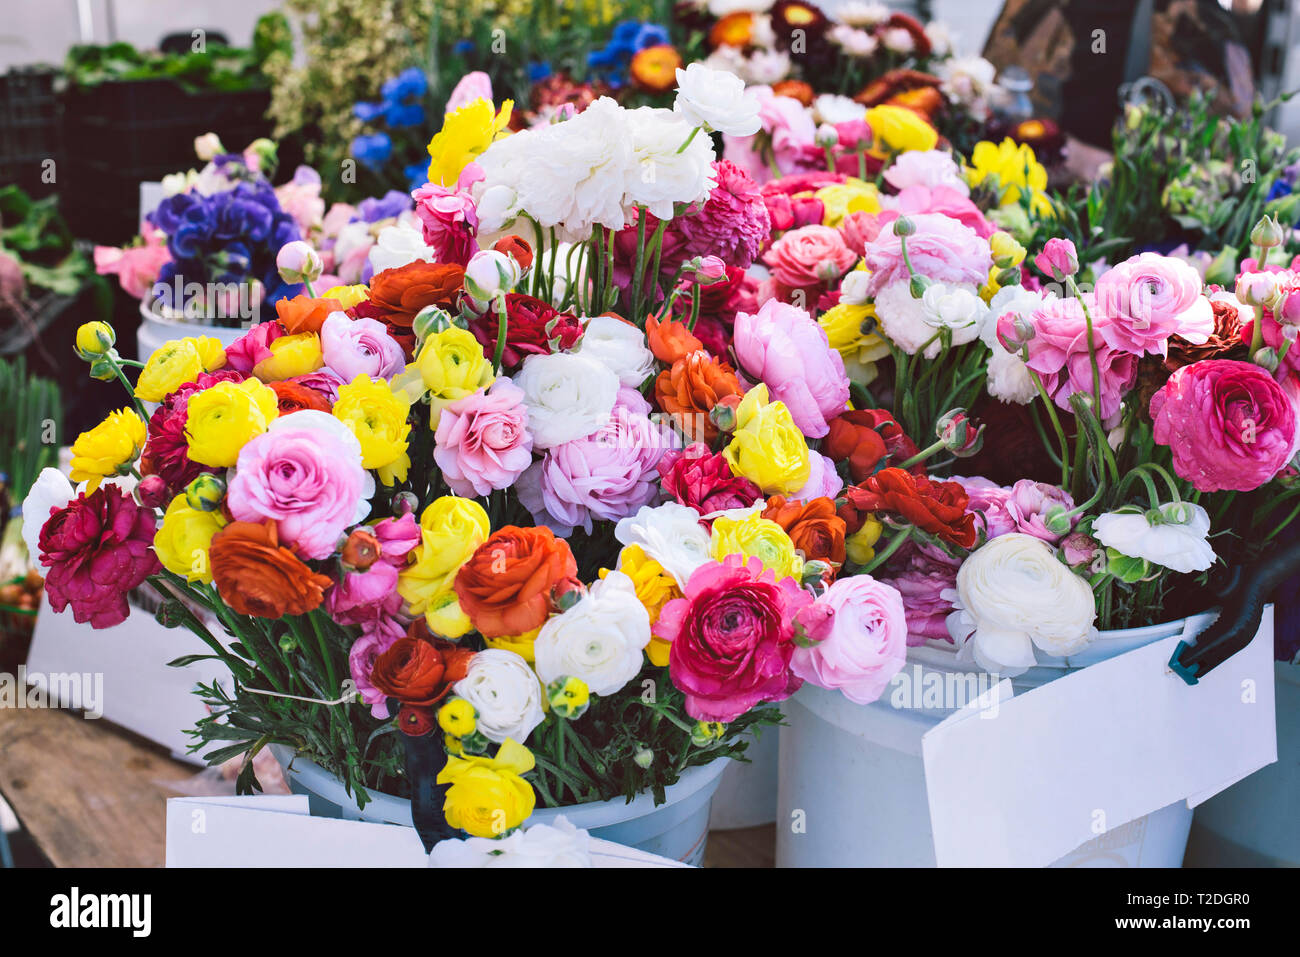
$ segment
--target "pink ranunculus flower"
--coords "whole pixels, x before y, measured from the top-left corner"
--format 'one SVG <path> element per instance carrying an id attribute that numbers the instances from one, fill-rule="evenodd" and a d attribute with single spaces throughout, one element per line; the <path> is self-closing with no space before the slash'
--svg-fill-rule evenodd
<path id="1" fill-rule="evenodd" d="M 811 684 L 831 690 L 838 690 L 856 704 L 869 704 L 880 697 L 906 661 L 908 627 L 902 596 L 895 588 L 868 575 L 837 579 L 814 604 L 831 610 L 829 628 L 822 631 L 822 639 L 810 647 L 796 647 L 790 662 L 791 671 Z"/>
<path id="2" fill-rule="evenodd" d="M 944 215 L 969 227 L 981 238 L 988 239 L 997 229 L 967 195 L 947 186 L 930 187 L 922 185 L 913 185 L 903 189 L 893 201 L 892 212 L 909 217 L 927 213 Z"/>
<path id="3" fill-rule="evenodd" d="M 312 389 L 324 395 L 332 404 L 337 401 L 339 387 L 348 383 L 327 366 L 309 373 L 294 377 L 290 381 Z"/>
<path id="4" fill-rule="evenodd" d="M 857 257 L 846 245 L 838 230 L 822 225 L 806 225 L 788 232 L 775 241 L 763 257 L 778 282 L 793 288 L 805 287 L 835 280 L 854 265 Z"/>
<path id="5" fill-rule="evenodd" d="M 949 284 L 969 283 L 980 287 L 986 281 L 992 265 L 992 257 L 988 242 L 968 226 L 939 213 L 923 213 L 909 218 L 915 227 L 915 233 L 906 239 L 908 256 L 916 272 L 934 281 Z M 863 257 L 872 278 L 867 291 L 872 296 L 895 281 L 908 281 L 909 273 L 902 257 L 902 244 L 891 226 L 882 228 L 875 238 L 866 244 Z"/>
<path id="6" fill-rule="evenodd" d="M 363 626 L 363 634 L 352 646 L 349 652 L 349 668 L 350 674 L 363 701 L 371 707 L 372 717 L 385 720 L 390 714 L 387 704 L 387 696 L 373 685 L 370 678 L 375 660 L 405 634 L 405 630 L 396 619 L 387 619 L 370 627 Z"/>
<path id="7" fill-rule="evenodd" d="M 785 700 L 800 687 L 803 681 L 788 668 L 795 649 L 793 624 L 800 611 L 814 600 L 791 576 L 777 580 L 774 571 L 764 568 L 759 559 L 728 555 L 722 563 L 710 561 L 699 566 L 690 576 L 682 598 L 668 601 L 652 628 L 654 636 L 670 642 L 669 663 L 671 681 L 685 693 L 685 711 L 696 720 L 730 722 L 761 702 Z"/>
<path id="8" fill-rule="evenodd" d="M 909 545 L 899 551 L 906 553 L 901 557 L 897 556 L 889 562 L 890 574 L 881 576 L 881 580 L 893 586 L 902 595 L 908 626 L 908 646 L 919 646 L 930 640 L 939 639 L 952 643 L 946 622 L 953 609 L 952 602 L 943 595 L 954 591 L 959 562 L 933 549 L 916 549 Z"/>
<path id="9" fill-rule="evenodd" d="M 770 141 L 773 162 L 782 175 L 802 172 L 824 163 L 822 155 L 815 156 L 810 164 L 808 147 L 815 145 L 816 125 L 809 110 L 799 101 L 789 97 L 774 95 L 770 87 L 757 85 L 750 90 L 760 101 L 759 120 Z M 746 170 L 757 183 L 762 184 L 774 178 L 772 169 L 754 137 L 723 134 L 725 158 Z"/>
<path id="10" fill-rule="evenodd" d="M 1028 342 L 1029 358 L 1026 364 L 1040 375 L 1046 392 L 1060 408 L 1071 411 L 1069 397 L 1077 391 L 1092 394 L 1093 388 L 1086 319 L 1079 298 L 1048 299 L 1032 316 L 1035 336 Z M 1129 351 L 1115 349 L 1108 345 L 1105 334 L 1109 319 L 1099 317 L 1089 295 L 1083 298 L 1094 311 L 1093 344 L 1099 373 L 1100 405 L 1099 417 L 1106 421 L 1118 412 L 1123 395 L 1132 387 L 1137 375 L 1137 355 Z M 998 335 L 1007 341 L 1015 341 L 1014 313 L 1009 312 L 998 319 Z"/>
<path id="11" fill-rule="evenodd" d="M 682 450 L 671 449 L 665 452 L 657 466 L 664 492 L 673 500 L 696 510 L 701 516 L 730 509 L 747 508 L 763 497 L 760 489 L 751 480 L 733 474 L 722 453 L 711 453 L 707 445 L 696 441 Z"/>
<path id="12" fill-rule="evenodd" d="M 360 624 L 365 620 L 375 617 L 374 606 L 385 605 L 392 598 L 397 598 L 395 610 L 401 606 L 401 600 L 396 591 L 398 575 L 405 563 L 407 554 L 421 541 L 420 528 L 413 514 L 408 512 L 400 517 L 383 519 L 366 528 L 378 544 L 379 555 L 366 569 L 344 570 L 338 582 L 326 595 L 326 609 L 335 620 L 342 624 Z"/>
<path id="13" fill-rule="evenodd" d="M 239 452 L 234 478 L 230 481 L 225 504 L 235 520 L 257 522 L 269 519 L 277 521 L 280 542 L 293 546 L 301 557 L 311 560 L 327 559 L 335 552 L 344 530 L 364 518 L 374 481 L 362 466 L 359 443 L 343 423 L 323 411 L 303 410 L 273 421 L 267 432 L 249 441 Z"/>
<path id="14" fill-rule="evenodd" d="M 1005 509 L 1014 522 L 1014 531 L 1034 536 L 1054 545 L 1067 535 L 1079 521 L 1080 515 L 1071 516 L 1068 520 L 1069 527 L 1061 531 L 1055 531 L 1047 526 L 1048 519 L 1055 513 L 1066 513 L 1076 505 L 1071 495 L 1057 486 L 1022 478 L 1012 485 Z"/>
<path id="15" fill-rule="evenodd" d="M 137 504 L 134 497 L 114 484 L 104 483 L 88 495 L 83 492 L 61 509 L 52 509 L 38 536 L 40 563 L 46 568 L 45 589 L 54 612 L 61 612 L 71 604 L 75 621 L 103 629 L 123 622 L 128 616 L 127 592 L 143 583 L 146 578 L 161 571 L 161 565 L 152 548 L 157 523 L 154 510 Z"/>
<path id="16" fill-rule="evenodd" d="M 857 211 L 845 216 L 838 227 L 847 247 L 860 257 L 868 244 L 876 239 L 885 224 L 880 214 Z"/>
<path id="17" fill-rule="evenodd" d="M 985 540 L 992 539 L 1016 530 L 1016 523 L 1008 508 L 1008 503 L 1011 496 L 1010 490 L 980 476 L 971 477 L 953 476 L 951 481 L 956 481 L 968 492 L 969 500 L 967 511 L 977 515 L 977 526 L 984 532 Z"/>
<path id="18" fill-rule="evenodd" d="M 434 458 L 453 493 L 464 497 L 485 496 L 493 490 L 508 488 L 532 464 L 533 440 L 527 429 L 528 417 L 523 390 L 504 377 L 496 380 L 488 390 L 481 390 L 447 405 L 441 413 L 435 437 Z"/>
<path id="19" fill-rule="evenodd" d="M 405 369 L 405 357 L 401 346 L 388 333 L 385 324 L 370 318 L 351 319 L 344 312 L 334 312 L 327 317 L 321 328 L 320 339 L 325 366 L 334 371 L 345 382 L 351 382 L 364 373 L 372 379 L 388 379 Z"/>
<path id="20" fill-rule="evenodd" d="M 1072 276 L 1078 272 L 1079 266 L 1076 248 L 1071 240 L 1060 238 L 1052 238 L 1047 241 L 1042 251 L 1035 256 L 1034 263 L 1045 275 L 1057 282 L 1062 282 L 1068 276 Z"/>
<path id="21" fill-rule="evenodd" d="M 493 93 L 491 79 L 488 74 L 482 71 L 473 71 L 463 75 L 454 88 L 450 96 L 445 109 L 445 113 L 452 113 L 472 103 L 478 99 L 486 99 L 489 103 L 493 102 Z"/>
<path id="22" fill-rule="evenodd" d="M 1196 269 L 1184 260 L 1148 252 L 1130 258 L 1102 274 L 1095 285 L 1093 296 L 1098 312 L 1110 320 L 1103 328 L 1103 336 L 1112 349 L 1167 356 L 1169 338 L 1176 334 L 1194 344 L 1204 343 L 1214 331 L 1215 323 L 1211 303 L 1202 295 L 1203 281 Z"/>
<path id="23" fill-rule="evenodd" d="M 101 275 L 117 275 L 120 286 L 131 297 L 143 300 L 156 281 L 163 265 L 171 260 L 167 246 L 165 233 L 146 224 L 141 235 L 142 245 L 121 248 L 104 246 L 94 246 L 93 255 L 96 272 Z"/>
<path id="24" fill-rule="evenodd" d="M 470 193 L 471 186 L 485 176 L 478 164 L 470 163 L 461 174 L 455 187 L 451 188 L 428 183 L 412 192 L 416 212 L 422 227 L 424 242 L 436 252 L 438 261 L 466 265 L 479 248 L 477 243 L 478 219 L 476 205 Z"/>
<path id="25" fill-rule="evenodd" d="M 248 332 L 225 349 L 227 360 L 226 367 L 247 374 L 251 374 L 255 366 L 273 355 L 269 344 L 284 335 L 284 330 L 278 321 L 272 320 L 254 325 Z"/>
<path id="26" fill-rule="evenodd" d="M 695 213 L 670 220 L 669 228 L 677 230 L 684 238 L 683 253 L 686 257 L 716 255 L 728 265 L 748 268 L 754 261 L 771 230 L 771 222 L 758 185 L 742 168 L 725 159 L 712 164 L 717 184 L 710 192 L 706 201 Z"/>
<path id="27" fill-rule="evenodd" d="M 810 451 L 810 477 L 803 487 L 789 496 L 789 500 L 806 502 L 819 497 L 835 498 L 844 487 L 844 481 L 835 468 L 835 463 L 826 456 L 814 451 Z"/>
<path id="28" fill-rule="evenodd" d="M 941 150 L 909 151 L 900 154 L 882 174 L 886 182 L 900 192 L 910 187 L 921 186 L 931 188 L 946 187 L 969 197 L 969 188 L 962 176 L 959 168 L 949 152 Z"/>
<path id="29" fill-rule="evenodd" d="M 1224 490 L 1251 491 L 1268 482 L 1287 464 L 1294 450 L 1298 414 L 1290 398 L 1265 370 L 1251 363 L 1211 358 L 1179 368 L 1150 401 L 1156 442 L 1171 447 L 1174 471 L 1203 493 Z"/>
<path id="30" fill-rule="evenodd" d="M 841 356 L 830 347 L 826 331 L 803 309 L 771 299 L 763 305 L 756 314 L 738 313 L 735 318 L 733 347 L 741 368 L 749 377 L 766 382 L 773 399 L 784 402 L 797 426 L 807 437 L 820 438 L 829 432 L 828 421 L 844 411 L 849 398 L 849 385 Z"/>

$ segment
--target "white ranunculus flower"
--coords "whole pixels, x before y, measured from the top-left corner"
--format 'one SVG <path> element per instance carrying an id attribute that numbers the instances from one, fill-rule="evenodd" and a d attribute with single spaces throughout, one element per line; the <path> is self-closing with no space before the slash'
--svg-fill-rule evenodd
<path id="1" fill-rule="evenodd" d="M 508 738 L 524 744 L 533 729 L 543 722 L 545 716 L 542 705 L 542 685 L 525 659 L 513 651 L 490 648 L 473 655 L 465 678 L 455 683 L 454 693 L 474 706 L 478 712 L 477 727 L 491 742 L 502 743 Z"/>
<path id="2" fill-rule="evenodd" d="M 909 31 L 900 27 L 895 27 L 884 30 L 881 36 L 881 42 L 886 49 L 899 53 L 911 53 L 915 48 L 915 40 Z"/>
<path id="3" fill-rule="evenodd" d="M 849 97 L 835 94 L 821 94 L 814 99 L 813 105 L 814 117 L 818 122 L 836 124 L 864 118 L 868 108 L 857 103 Z"/>
<path id="4" fill-rule="evenodd" d="M 870 282 L 870 272 L 864 269 L 854 269 L 843 275 L 840 286 L 840 302 L 849 305 L 861 305 L 870 301 L 870 296 L 867 290 Z"/>
<path id="5" fill-rule="evenodd" d="M 1057 658 L 1077 653 L 1095 637 L 1095 600 L 1090 586 L 1058 559 L 1053 548 L 1039 538 L 1020 533 L 1009 533 L 991 540 L 966 558 L 958 572 L 955 592 L 946 589 L 944 594 L 953 598 L 954 611 L 947 619 L 948 630 L 960 647 L 959 660 L 973 661 L 985 670 L 1010 676 L 1018 675 L 1035 663 L 1034 646 Z"/>
<path id="6" fill-rule="evenodd" d="M 576 354 L 557 353 L 548 355 L 533 355 L 526 358 L 521 370 L 513 377 L 514 384 L 524 391 L 524 403 L 528 410 L 529 426 L 536 449 L 543 449 L 592 435 L 608 421 L 620 388 L 619 376 L 599 362 Z"/>
<path id="7" fill-rule="evenodd" d="M 629 213 L 632 206 L 643 206 L 660 219 L 672 219 L 675 204 L 691 204 L 705 200 L 717 181 L 712 166 L 715 157 L 711 138 L 699 135 L 691 138 L 692 124 L 673 111 L 649 107 L 626 111 L 627 124 L 631 132 L 633 166 L 626 177 L 624 204 Z M 691 143 L 684 149 L 680 149 L 689 137 Z"/>
<path id="8" fill-rule="evenodd" d="M 535 665 L 538 677 L 546 684 L 567 676 L 580 678 L 595 695 L 609 695 L 618 691 L 640 671 L 644 649 L 651 638 L 649 614 L 637 596 L 634 583 L 625 573 L 614 571 L 591 585 L 586 595 L 565 611 L 548 619 L 539 631 L 534 643 Z"/>
<path id="9" fill-rule="evenodd" d="M 936 282 L 927 288 L 922 298 L 923 318 L 935 330 L 945 327 L 953 331 L 953 345 L 969 342 L 979 337 L 988 310 L 983 301 L 973 289 L 958 285 L 950 287 Z"/>
<path id="10" fill-rule="evenodd" d="M 924 31 L 932 46 L 932 57 L 943 57 L 951 53 L 953 49 L 951 28 L 945 23 L 941 21 L 934 21 L 924 26 Z"/>
<path id="11" fill-rule="evenodd" d="M 697 62 L 676 70 L 678 89 L 673 109 L 694 126 L 704 126 L 711 130 L 734 136 L 750 136 L 761 128 L 759 116 L 760 103 L 754 95 L 746 91 L 744 81 L 736 75 L 713 70 Z"/>
<path id="12" fill-rule="evenodd" d="M 1145 513 L 1138 511 L 1120 511 L 1103 514 L 1094 521 L 1093 535 L 1104 545 L 1132 558 L 1140 558 L 1181 573 L 1206 570 L 1215 562 L 1216 554 L 1207 540 L 1211 520 L 1203 507 L 1189 502 L 1163 503 L 1157 510 L 1159 517 L 1154 525 Z"/>
<path id="13" fill-rule="evenodd" d="M 743 61 L 738 73 L 749 85 L 768 85 L 776 83 L 788 77 L 791 72 L 791 58 L 784 50 L 758 49 Z"/>
<path id="14" fill-rule="evenodd" d="M 1046 293 L 1027 290 L 1020 285 L 1002 287 L 990 301 L 987 316 L 980 333 L 980 338 L 990 349 L 987 386 L 990 394 L 1006 403 L 1028 404 L 1038 395 L 1028 369 L 1020 355 L 1008 351 L 997 338 L 997 322 L 1002 316 L 1013 314 L 1031 321 L 1035 311 L 1042 307 L 1052 296 Z"/>
<path id="15" fill-rule="evenodd" d="M 850 56 L 866 58 L 871 56 L 878 50 L 879 42 L 874 34 L 866 30 L 843 24 L 837 24 L 828 31 L 827 38 L 833 43 L 839 46 Z"/>
<path id="16" fill-rule="evenodd" d="M 942 80 L 941 89 L 951 100 L 969 107 L 979 116 L 987 111 L 990 99 L 997 91 L 995 85 L 996 67 L 989 61 L 978 55 L 948 59 L 939 64 L 937 71 Z"/>
<path id="17" fill-rule="evenodd" d="M 476 211 L 479 221 L 480 235 L 495 234 L 500 233 L 518 217 L 520 198 L 515 188 L 507 183 L 498 183 L 485 189 L 477 196 Z"/>
<path id="18" fill-rule="evenodd" d="M 376 274 L 385 270 L 404 266 L 417 261 L 436 262 L 436 251 L 425 244 L 421 230 L 412 225 L 400 223 L 380 229 L 375 245 L 371 247 L 368 258 L 373 270 Z"/>
<path id="19" fill-rule="evenodd" d="M 594 866 L 590 851 L 590 836 L 587 831 L 576 827 L 563 816 L 558 816 L 553 825 L 537 824 L 513 832 L 504 838 L 494 839 L 474 837 L 462 840 L 446 839 L 435 845 L 430 855 L 429 866 L 433 868 L 585 868 Z"/>
<path id="20" fill-rule="evenodd" d="M 644 332 L 631 323 L 614 316 L 602 315 L 589 318 L 575 353 L 599 362 L 614 372 L 623 386 L 637 389 L 654 372 L 656 359 L 647 345 Z"/>
<path id="21" fill-rule="evenodd" d="M 635 515 L 620 520 L 615 527 L 615 538 L 624 546 L 637 545 L 684 588 L 693 572 L 701 565 L 709 561 L 710 533 L 700 525 L 700 515 L 694 509 L 676 502 L 667 502 L 658 506 L 642 506 Z"/>
<path id="22" fill-rule="evenodd" d="M 38 567 L 47 568 L 39 559 L 39 537 L 44 524 L 49 520 L 52 509 L 64 509 L 76 496 L 76 491 L 67 477 L 56 468 L 46 467 L 40 473 L 22 503 L 22 536 L 33 564 Z"/>

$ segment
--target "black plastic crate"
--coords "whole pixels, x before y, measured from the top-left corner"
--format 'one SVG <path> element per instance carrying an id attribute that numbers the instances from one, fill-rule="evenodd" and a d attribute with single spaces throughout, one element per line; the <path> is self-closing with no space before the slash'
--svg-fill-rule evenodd
<path id="1" fill-rule="evenodd" d="M 0 184 L 16 183 L 35 199 L 57 190 L 58 168 L 63 156 L 60 120 L 60 101 L 56 91 L 57 72 L 49 68 L 14 68 L 0 77 Z"/>

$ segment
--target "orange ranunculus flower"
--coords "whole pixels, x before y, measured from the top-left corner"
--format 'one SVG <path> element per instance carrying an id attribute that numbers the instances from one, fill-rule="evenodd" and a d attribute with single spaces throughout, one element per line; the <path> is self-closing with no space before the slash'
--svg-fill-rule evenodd
<path id="1" fill-rule="evenodd" d="M 333 312 L 343 311 L 343 303 L 331 298 L 312 298 L 304 294 L 290 298 L 279 299 L 276 303 L 277 318 L 288 334 L 293 335 L 306 332 L 319 334 L 326 318 Z"/>
<path id="2" fill-rule="evenodd" d="M 709 417 L 711 410 L 729 396 L 742 397 L 743 391 L 736 375 L 728 364 L 699 350 L 677 360 L 671 368 L 661 372 L 655 381 L 655 393 L 660 408 L 673 416 L 679 428 L 693 441 L 711 442 L 718 436 L 718 429 Z"/>
<path id="3" fill-rule="evenodd" d="M 788 97 L 796 100 L 806 107 L 811 107 L 816 93 L 811 86 L 803 81 L 790 79 L 781 81 L 773 85 L 772 89 L 773 95 Z"/>
<path id="4" fill-rule="evenodd" d="M 314 410 L 330 413 L 333 407 L 327 397 L 315 389 L 287 380 L 269 382 L 269 387 L 275 392 L 278 400 L 279 414 L 283 416 L 300 410 Z"/>
<path id="5" fill-rule="evenodd" d="M 846 559 L 846 522 L 837 514 L 834 501 L 828 497 L 819 497 L 806 502 L 788 502 L 784 496 L 776 495 L 768 498 L 762 516 L 775 522 L 784 529 L 797 549 L 803 553 L 805 560 L 818 560 L 830 563 L 833 567 L 832 574 Z"/>
<path id="6" fill-rule="evenodd" d="M 689 354 L 703 349 L 703 342 L 693 335 L 683 322 L 673 319 L 661 321 L 652 316 L 648 316 L 645 325 L 648 345 L 655 357 L 660 361 L 670 365 Z"/>
<path id="7" fill-rule="evenodd" d="M 935 87 L 919 87 L 914 89 L 898 93 L 886 100 L 887 104 L 902 106 L 912 110 L 927 120 L 932 120 L 945 103 L 942 93 Z"/>
<path id="8" fill-rule="evenodd" d="M 674 88 L 676 84 L 676 71 L 683 63 L 681 56 L 671 44 L 661 44 L 642 49 L 633 56 L 629 68 L 629 75 L 634 85 L 641 90 L 653 93 L 664 93 Z"/>
<path id="9" fill-rule="evenodd" d="M 445 641 L 430 641 L 408 636 L 400 639 L 377 657 L 373 663 L 370 679 L 375 688 L 407 705 L 430 707 L 448 694 L 454 683 L 465 677 L 474 652 Z"/>
<path id="10" fill-rule="evenodd" d="M 747 11 L 735 11 L 720 18 L 709 31 L 708 42 L 712 49 L 724 45 L 742 48 L 750 45 L 753 35 L 754 15 Z"/>
<path id="11" fill-rule="evenodd" d="M 355 316 L 375 318 L 385 323 L 391 336 L 402 345 L 409 358 L 416 339 L 411 327 L 416 314 L 426 306 L 435 305 L 454 312 L 456 300 L 463 286 L 464 269 L 460 264 L 416 262 L 383 271 L 372 277 L 367 300 L 357 305 L 352 311 Z"/>
<path id="12" fill-rule="evenodd" d="M 511 234 L 498 239 L 493 245 L 493 249 L 513 258 L 522 270 L 529 270 L 534 258 L 534 253 L 530 244 L 518 235 Z"/>
<path id="13" fill-rule="evenodd" d="M 566 541 L 556 538 L 548 528 L 505 526 L 489 536 L 457 573 L 453 586 L 462 608 L 476 629 L 486 638 L 521 635 L 539 628 L 554 610 L 552 590 L 565 580 L 577 575 L 576 561 Z"/>
<path id="14" fill-rule="evenodd" d="M 332 583 L 331 578 L 313 571 L 288 549 L 279 545 L 276 526 L 272 520 L 263 523 L 232 522 L 214 536 L 209 547 L 209 560 L 214 582 L 222 599 L 235 613 L 267 618 L 279 618 L 287 614 L 305 614 L 321 604 L 324 592 Z"/>
<path id="15" fill-rule="evenodd" d="M 885 103 L 899 94 L 927 87 L 938 89 L 942 82 L 938 76 L 912 69 L 898 68 L 889 71 L 869 84 L 853 98 L 859 104 L 870 107 Z"/>

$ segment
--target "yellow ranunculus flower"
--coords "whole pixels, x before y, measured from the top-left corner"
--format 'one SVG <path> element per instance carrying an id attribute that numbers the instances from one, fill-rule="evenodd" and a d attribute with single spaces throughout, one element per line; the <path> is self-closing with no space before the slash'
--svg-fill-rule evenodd
<path id="1" fill-rule="evenodd" d="M 431 158 L 428 170 L 429 181 L 435 185 L 454 186 L 465 167 L 483 153 L 505 129 L 511 117 L 513 101 L 505 100 L 500 110 L 494 113 L 492 103 L 482 97 L 451 113 L 445 115 L 442 129 L 428 143 L 428 152 Z"/>
<path id="2" fill-rule="evenodd" d="M 316 371 L 325 365 L 319 336 L 311 331 L 298 334 L 282 336 L 270 342 L 269 347 L 272 355 L 256 364 L 251 372 L 263 382 L 282 381 Z"/>
<path id="3" fill-rule="evenodd" d="M 147 436 L 147 424 L 134 410 L 124 408 L 110 414 L 97 426 L 80 434 L 72 446 L 71 479 L 73 483 L 87 481 L 87 491 L 94 491 L 104 478 L 126 473 L 144 446 Z"/>
<path id="4" fill-rule="evenodd" d="M 414 362 L 392 380 L 393 390 L 403 392 L 413 404 L 426 393 L 431 396 L 431 427 L 436 429 L 441 411 L 448 403 L 462 398 L 490 385 L 495 379 L 493 368 L 480 343 L 468 330 L 453 326 L 426 337 Z"/>
<path id="5" fill-rule="evenodd" d="M 442 730 L 448 734 L 457 737 L 463 737 L 474 732 L 477 726 L 477 712 L 473 705 L 464 699 L 453 697 L 446 702 L 438 711 L 437 720 Z"/>
<path id="6" fill-rule="evenodd" d="M 331 413 L 346 425 L 361 444 L 363 467 L 378 470 L 379 479 L 387 486 L 399 481 L 405 481 L 410 463 L 408 451 L 408 438 L 411 428 L 408 419 L 410 404 L 404 393 L 395 394 L 384 379 L 373 380 L 366 374 L 359 374 L 355 380 L 339 387 Z"/>
<path id="7" fill-rule="evenodd" d="M 140 373 L 134 390 L 136 397 L 143 401 L 160 402 L 171 392 L 183 385 L 196 380 L 200 374 L 222 368 L 226 363 L 226 354 L 220 342 L 212 337 L 188 337 L 183 339 L 166 342 L 152 353 Z"/>
<path id="8" fill-rule="evenodd" d="M 408 565 L 399 572 L 397 591 L 408 604 L 412 615 L 425 615 L 430 628 L 447 637 L 459 637 L 469 630 L 468 619 L 456 601 L 452 586 L 456 573 L 490 534 L 490 523 L 487 514 L 474 499 L 444 495 L 429 505 L 421 517 L 421 542 L 410 554 Z M 457 624 L 467 625 L 459 634 L 454 634 Z"/>
<path id="9" fill-rule="evenodd" d="M 540 631 L 540 627 L 522 634 L 511 636 L 483 637 L 485 644 L 490 648 L 511 651 L 519 655 L 531 664 L 535 661 L 535 640 Z"/>
<path id="10" fill-rule="evenodd" d="M 1019 266 L 1024 260 L 1028 251 L 1008 232 L 998 229 L 989 239 L 991 252 L 994 260 L 995 268 L 1002 269 Z"/>
<path id="11" fill-rule="evenodd" d="M 101 321 L 92 321 L 81 324 L 76 332 L 74 350 L 79 357 L 88 361 L 103 355 L 113 348 L 115 341 L 115 331 L 109 324 Z"/>
<path id="12" fill-rule="evenodd" d="M 212 537 L 227 524 L 220 510 L 202 511 L 190 508 L 185 494 L 179 494 L 170 502 L 154 538 L 154 549 L 164 568 L 193 582 L 198 581 L 209 585 L 212 581 L 208 554 Z"/>
<path id="13" fill-rule="evenodd" d="M 617 570 L 627 575 L 633 582 L 637 598 L 647 610 L 651 626 L 657 621 L 663 607 L 668 601 L 682 597 L 682 592 L 675 579 L 666 573 L 660 563 L 649 557 L 639 545 L 630 545 L 623 548 L 618 557 Z M 667 666 L 670 643 L 653 636 L 645 649 L 648 659 L 657 667 Z M 609 573 L 609 569 L 600 569 L 599 576 L 603 580 Z"/>
<path id="14" fill-rule="evenodd" d="M 767 385 L 759 384 L 747 392 L 736 410 L 736 425 L 731 442 L 723 453 L 733 473 L 750 479 L 766 494 L 789 494 L 799 490 L 808 482 L 811 472 L 810 456 L 805 437 L 794 423 L 786 406 L 780 401 L 770 402 Z"/>
<path id="15" fill-rule="evenodd" d="M 477 837 L 498 837 L 522 824 L 531 814 L 535 806 L 535 796 L 532 786 L 520 776 L 534 768 L 535 762 L 531 751 L 512 739 L 507 739 L 500 747 L 495 758 L 475 756 L 464 757 L 449 756 L 445 767 L 437 776 L 437 784 L 449 784 L 443 809 L 448 824 Z"/>
<path id="16" fill-rule="evenodd" d="M 789 536 L 779 524 L 756 513 L 738 520 L 723 515 L 714 520 L 710 542 L 710 556 L 719 563 L 729 555 L 740 555 L 745 559 L 758 558 L 766 568 L 773 570 L 778 578 L 802 576 L 804 562 Z"/>
<path id="17" fill-rule="evenodd" d="M 857 212 L 878 213 L 882 208 L 879 199 L 879 192 L 874 183 L 869 183 L 857 178 L 850 177 L 843 183 L 824 187 L 814 193 L 815 197 L 822 201 L 824 207 L 823 226 L 838 227 L 847 215 Z"/>
<path id="18" fill-rule="evenodd" d="M 986 140 L 977 143 L 971 155 L 970 163 L 966 171 L 967 182 L 972 186 L 979 186 L 991 177 L 995 179 L 1000 190 L 1000 206 L 1020 204 L 1022 190 L 1029 190 L 1032 210 L 1039 215 L 1052 216 L 1054 210 L 1044 191 L 1047 186 L 1047 171 L 1037 160 L 1033 149 L 1027 144 L 1018 144 L 1008 136 L 998 145 Z"/>
<path id="19" fill-rule="evenodd" d="M 873 559 L 875 554 L 874 546 L 882 534 L 883 524 L 872 515 L 867 515 L 860 529 L 852 535 L 847 537 L 845 543 L 848 560 L 859 565 L 865 564 Z"/>
<path id="20" fill-rule="evenodd" d="M 236 383 L 222 382 L 192 395 L 188 403 L 185 431 L 189 458 L 203 465 L 226 467 L 235 466 L 240 450 L 247 442 L 266 431 L 269 425 L 278 415 L 278 402 L 275 392 L 255 378 Z"/>
<path id="21" fill-rule="evenodd" d="M 933 150 L 939 141 L 936 129 L 917 113 L 905 107 L 885 104 L 868 109 L 865 118 L 877 141 L 894 153 Z"/>
<path id="22" fill-rule="evenodd" d="M 340 285 L 331 287 L 320 297 L 326 299 L 333 299 L 337 301 L 346 309 L 352 308 L 362 301 L 368 298 L 368 287 L 364 284 L 355 284 L 353 285 Z"/>
<path id="23" fill-rule="evenodd" d="M 890 354 L 889 345 L 884 338 L 875 333 L 863 334 L 862 327 L 864 322 L 875 317 L 875 308 L 872 303 L 854 304 L 841 302 L 820 316 L 817 322 L 827 334 L 830 346 L 841 354 L 848 379 L 864 386 L 873 381 L 877 374 L 876 362 Z"/>

